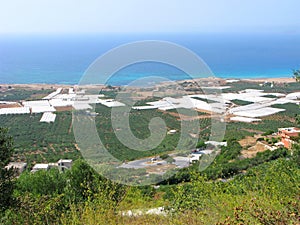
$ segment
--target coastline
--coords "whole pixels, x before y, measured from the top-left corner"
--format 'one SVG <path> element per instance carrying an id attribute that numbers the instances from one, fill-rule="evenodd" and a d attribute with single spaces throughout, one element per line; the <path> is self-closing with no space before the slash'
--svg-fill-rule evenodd
<path id="1" fill-rule="evenodd" d="M 286 77 L 282 77 L 270 78 L 271 77 L 265 78 L 246 78 L 248 79 L 238 78 L 226 79 L 213 77 L 209 77 L 207 78 L 203 78 L 203 80 L 217 80 L 225 82 L 230 80 L 230 81 L 234 80 L 236 82 L 240 81 L 243 82 L 254 82 L 261 83 L 265 82 L 286 83 L 293 83 L 297 81 L 293 78 L 292 77 L 288 78 Z M 10 87 L 17 88 L 21 88 L 38 89 L 45 88 L 43 89 L 48 89 L 67 88 L 76 86 L 79 84 L 57 84 L 37 83 L 33 83 L 31 84 L 0 84 L 0 86 L 5 87 L 12 86 Z M 104 87 L 107 85 L 96 84 L 93 84 L 89 85 L 84 85 L 80 87 L 95 88 Z M 191 82 L 192 80 L 187 79 L 189 80 L 183 80 L 173 81 L 176 82 L 181 83 L 186 81 Z"/>
<path id="2" fill-rule="evenodd" d="M 0 84 L 0 86 L 5 87 L 9 87 L 9 86 L 13 88 L 24 88 L 36 90 L 40 90 L 41 88 L 46 89 L 51 89 L 64 88 L 68 88 L 76 86 L 78 86 L 78 84 L 55 84 L 37 83 L 34 83 L 30 84 Z M 94 88 L 105 87 L 105 85 L 100 85 L 93 84 L 95 85 L 84 85 L 84 87 Z"/>

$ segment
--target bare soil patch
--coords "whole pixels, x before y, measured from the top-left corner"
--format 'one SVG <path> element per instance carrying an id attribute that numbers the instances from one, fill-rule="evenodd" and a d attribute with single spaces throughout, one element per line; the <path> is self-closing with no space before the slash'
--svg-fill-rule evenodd
<path id="1" fill-rule="evenodd" d="M 174 168 L 177 166 L 174 164 L 168 164 L 164 165 L 160 165 L 147 167 L 146 168 L 147 173 L 153 173 L 158 174 L 163 173 L 170 169 Z"/>
<path id="2" fill-rule="evenodd" d="M 246 138 L 242 139 L 239 141 L 238 141 L 240 145 L 244 148 L 248 146 L 254 146 L 256 143 L 257 137 L 247 136 Z"/>
<path id="3" fill-rule="evenodd" d="M 251 158 L 255 157 L 258 152 L 263 152 L 267 150 L 266 146 L 260 142 L 258 142 L 253 146 L 251 147 L 246 150 L 241 151 L 242 156 L 245 158 Z"/>
<path id="4" fill-rule="evenodd" d="M 16 104 L 0 104 L 0 108 L 18 108 L 22 106 L 18 103 L 14 103 Z"/>
<path id="5" fill-rule="evenodd" d="M 294 78 L 262 78 L 258 79 L 246 79 L 254 82 L 268 82 L 283 83 L 291 83 L 296 82 Z"/>
<path id="6" fill-rule="evenodd" d="M 56 111 L 60 112 L 63 111 L 72 111 L 73 109 L 73 107 L 71 106 L 58 106 L 60 107 L 55 107 Z"/>

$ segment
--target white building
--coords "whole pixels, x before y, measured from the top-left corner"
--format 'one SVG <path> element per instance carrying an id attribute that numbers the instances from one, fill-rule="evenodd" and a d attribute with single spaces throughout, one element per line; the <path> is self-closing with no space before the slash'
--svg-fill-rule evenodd
<path id="1" fill-rule="evenodd" d="M 54 122 L 56 118 L 56 114 L 55 114 L 51 112 L 45 112 L 44 114 L 43 112 L 42 118 L 41 116 L 40 122 L 48 122 L 46 123 Z"/>
<path id="2" fill-rule="evenodd" d="M 31 113 L 36 113 L 53 112 L 57 110 L 52 106 L 50 105 L 49 101 L 45 100 L 39 100 L 37 101 L 25 101 L 22 103 L 25 107 L 29 107 L 31 109 Z"/>
<path id="3" fill-rule="evenodd" d="M 31 171 L 32 172 L 36 172 L 40 170 L 49 170 L 50 168 L 49 164 L 37 164 L 35 165 L 34 165 Z"/>
<path id="4" fill-rule="evenodd" d="M 73 161 L 70 159 L 60 159 L 57 163 L 57 164 L 60 170 L 61 169 L 63 171 L 66 169 L 70 169 L 72 166 Z"/>
<path id="5" fill-rule="evenodd" d="M 227 146 L 227 142 L 223 142 L 211 141 L 207 141 L 204 143 L 208 145 L 209 144 L 215 146 Z"/>
<path id="6" fill-rule="evenodd" d="M 192 163 L 199 161 L 202 156 L 202 154 L 191 154 L 189 158 L 189 162 Z"/>
<path id="7" fill-rule="evenodd" d="M 30 108 L 28 107 L 17 107 L 15 108 L 1 108 L 0 111 L 0 115 L 16 114 L 29 114 L 30 112 Z"/>

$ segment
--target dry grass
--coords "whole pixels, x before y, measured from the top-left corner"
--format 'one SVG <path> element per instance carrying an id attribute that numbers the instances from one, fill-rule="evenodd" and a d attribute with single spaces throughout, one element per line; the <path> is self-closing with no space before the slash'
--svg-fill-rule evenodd
<path id="1" fill-rule="evenodd" d="M 266 146 L 263 144 L 259 142 L 258 142 L 253 146 L 251 147 L 246 150 L 241 151 L 242 156 L 245 158 L 254 158 L 258 152 L 263 152 L 267 150 Z"/>

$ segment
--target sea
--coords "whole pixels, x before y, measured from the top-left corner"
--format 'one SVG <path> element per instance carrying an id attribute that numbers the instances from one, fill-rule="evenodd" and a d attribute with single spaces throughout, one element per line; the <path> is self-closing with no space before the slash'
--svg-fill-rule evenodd
<path id="1" fill-rule="evenodd" d="M 168 41 L 184 47 L 195 53 L 208 65 L 215 77 L 237 79 L 284 77 L 292 77 L 293 70 L 300 69 L 300 33 L 288 33 L 225 33 L 197 33 L 135 34 L 72 34 L 58 35 L 50 34 L 0 35 L 0 84 L 30 84 L 34 83 L 57 84 L 68 84 L 73 85 L 79 83 L 88 67 L 99 57 L 112 49 L 125 44 L 137 41 L 149 40 Z M 181 80 L 190 78 L 188 74 L 173 66 L 155 62 L 141 62 L 122 68 L 117 72 L 105 83 L 113 85 L 125 85 L 141 77 L 154 76 L 163 77 L 170 80 Z"/>

